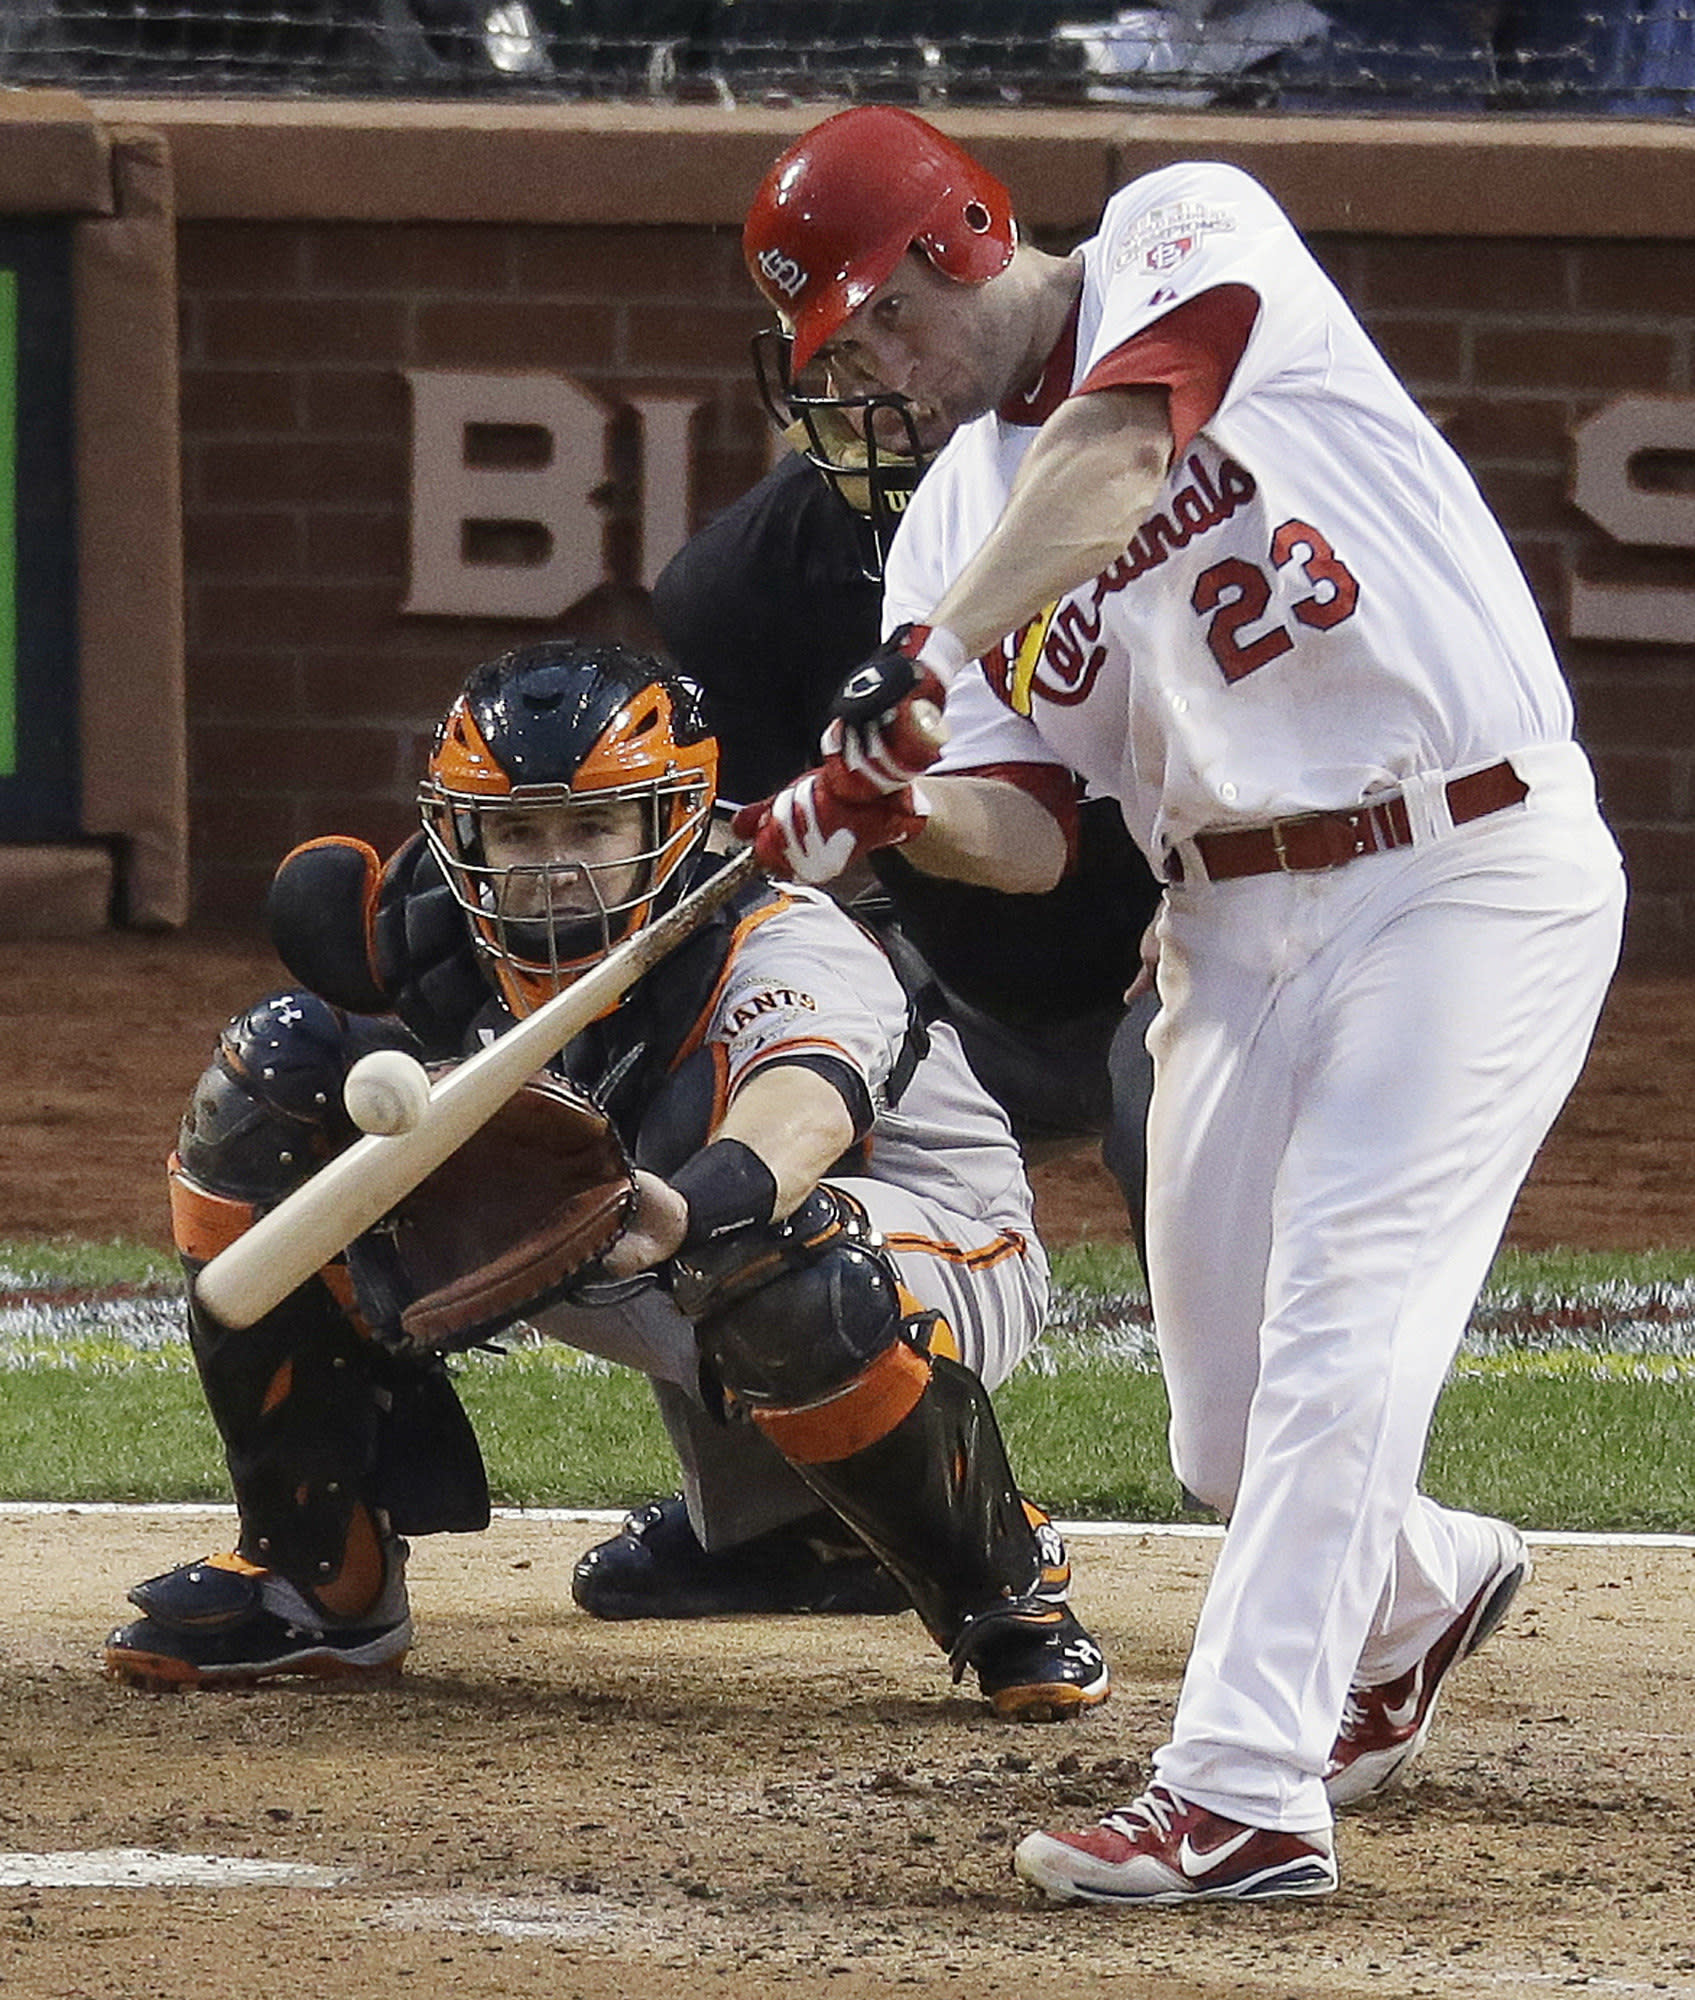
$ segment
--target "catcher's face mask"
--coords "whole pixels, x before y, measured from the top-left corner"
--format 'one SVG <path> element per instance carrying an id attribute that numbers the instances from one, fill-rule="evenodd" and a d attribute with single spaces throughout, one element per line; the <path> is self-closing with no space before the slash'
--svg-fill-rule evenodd
<path id="1" fill-rule="evenodd" d="M 888 548 L 909 498 L 934 454 L 924 448 L 907 398 L 893 393 L 845 393 L 830 378 L 823 364 L 814 364 L 797 382 L 790 370 L 791 341 L 782 333 L 769 329 L 753 337 L 752 348 L 755 377 L 766 412 L 792 448 L 808 460 L 870 526 L 873 557 L 865 565 L 868 577 L 880 582 Z"/>
<path id="2" fill-rule="evenodd" d="M 687 865 L 704 845 L 716 792 L 717 746 L 698 714 L 691 688 L 646 658 L 613 647 L 543 646 L 518 652 L 477 671 L 441 727 L 420 796 L 426 836 L 509 1005 L 523 1015 L 569 984 L 676 900 L 686 883 Z"/>

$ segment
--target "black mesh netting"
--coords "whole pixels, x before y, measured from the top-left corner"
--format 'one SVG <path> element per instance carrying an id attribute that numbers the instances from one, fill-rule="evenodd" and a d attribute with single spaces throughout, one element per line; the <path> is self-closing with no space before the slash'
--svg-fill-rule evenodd
<path id="1" fill-rule="evenodd" d="M 59 83 L 91 91 L 479 94 L 761 102 L 837 98 L 930 103 L 1111 104 L 1396 111 L 1504 110 L 1673 117 L 1695 110 L 1695 0 L 1498 5 L 1442 0 L 1419 6 L 1298 0 L 1176 0 L 1164 8 L 1123 8 L 1077 0 L 6 0 L 0 15 L 0 83 Z"/>

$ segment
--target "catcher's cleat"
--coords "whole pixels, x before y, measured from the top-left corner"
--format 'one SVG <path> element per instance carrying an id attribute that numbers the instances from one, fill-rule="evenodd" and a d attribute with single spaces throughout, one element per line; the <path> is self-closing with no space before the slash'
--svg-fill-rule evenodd
<path id="1" fill-rule="evenodd" d="M 912 1608 L 902 1585 L 834 1520 L 820 1514 L 721 1551 L 706 1552 L 692 1529 L 681 1495 L 647 1504 L 629 1514 L 618 1534 L 586 1551 L 573 1569 L 572 1596 L 581 1609 L 602 1620 L 673 1619 L 786 1613 L 888 1615 Z"/>
<path id="2" fill-rule="evenodd" d="M 1495 1522 L 1500 1554 L 1482 1585 L 1426 1654 L 1402 1675 L 1382 1684 L 1351 1689 L 1325 1774 L 1325 1790 L 1333 1807 L 1358 1803 L 1397 1783 L 1428 1738 L 1439 1690 L 1448 1671 L 1479 1648 L 1500 1623 L 1532 1565 L 1522 1537 L 1510 1524 Z"/>
<path id="3" fill-rule="evenodd" d="M 1016 1848 L 1013 1867 L 1020 1877 L 1056 1900 L 1125 1904 L 1169 1904 L 1203 1900 L 1257 1900 L 1316 1897 L 1332 1892 L 1339 1881 L 1329 1829 L 1289 1832 L 1246 1825 L 1209 1812 L 1156 1783 L 1130 1805 L 1077 1832 L 1031 1833 Z"/>
<path id="4" fill-rule="evenodd" d="M 1064 1602 L 1039 1595 L 1006 1603 L 968 1620 L 949 1653 L 956 1683 L 968 1666 L 975 1669 L 983 1694 L 998 1717 L 1013 1722 L 1063 1721 L 1106 1701 L 1110 1692 L 1110 1673 L 1101 1650 Z"/>
<path id="5" fill-rule="evenodd" d="M 182 1566 L 139 1585 L 127 1594 L 145 1616 L 110 1633 L 103 1665 L 108 1678 L 154 1692 L 195 1687 L 244 1687 L 280 1677 L 371 1678 L 399 1675 L 413 1633 L 401 1571 L 397 1568 L 377 1605 L 360 1622 L 329 1621 L 286 1579 L 227 1554 Z"/>

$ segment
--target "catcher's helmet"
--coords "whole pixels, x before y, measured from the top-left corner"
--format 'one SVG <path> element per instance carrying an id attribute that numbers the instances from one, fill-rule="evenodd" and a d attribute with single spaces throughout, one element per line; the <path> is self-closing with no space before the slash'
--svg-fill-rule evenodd
<path id="1" fill-rule="evenodd" d="M 651 657 L 608 642 L 564 642 L 519 648 L 475 669 L 439 727 L 419 795 L 425 835 L 505 998 L 518 1014 L 527 1014 L 674 903 L 686 888 L 689 861 L 704 848 L 716 793 L 718 748 L 701 712 L 694 687 Z M 525 825 L 570 828 L 564 809 L 598 808 L 601 823 L 627 801 L 638 824 L 610 858 L 541 852 L 524 842 Z M 561 908 L 561 883 L 572 892 Z"/>
<path id="2" fill-rule="evenodd" d="M 921 118 L 897 107 L 866 105 L 842 110 L 809 131 L 776 161 L 759 187 L 744 224 L 743 250 L 750 273 L 794 340 L 793 368 L 803 371 L 817 349 L 888 279 L 907 250 L 920 252 L 947 277 L 969 285 L 986 282 L 1008 266 L 1017 245 L 1017 231 L 1008 191 L 988 170 Z"/>

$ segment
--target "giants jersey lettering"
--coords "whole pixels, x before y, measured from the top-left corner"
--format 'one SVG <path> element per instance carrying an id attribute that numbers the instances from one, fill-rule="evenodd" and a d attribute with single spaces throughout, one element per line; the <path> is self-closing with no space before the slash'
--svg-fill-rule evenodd
<path id="1" fill-rule="evenodd" d="M 938 771 L 1048 756 L 1121 801 L 1131 831 L 1156 865 L 1172 843 L 1197 831 L 1354 802 L 1415 773 L 1462 768 L 1571 733 L 1570 701 L 1533 601 L 1510 549 L 1461 462 L 1401 387 L 1281 212 L 1257 183 L 1234 168 L 1203 164 L 1173 167 L 1139 179 L 1107 204 L 1099 233 L 1084 246 L 1072 392 L 1151 382 L 1168 388 L 1176 451 L 1163 491 L 1121 558 L 1008 638 L 949 692 L 950 741 Z M 960 431 L 915 493 L 889 561 L 885 626 L 926 618 L 997 519 L 1035 429 L 995 413 Z"/>

